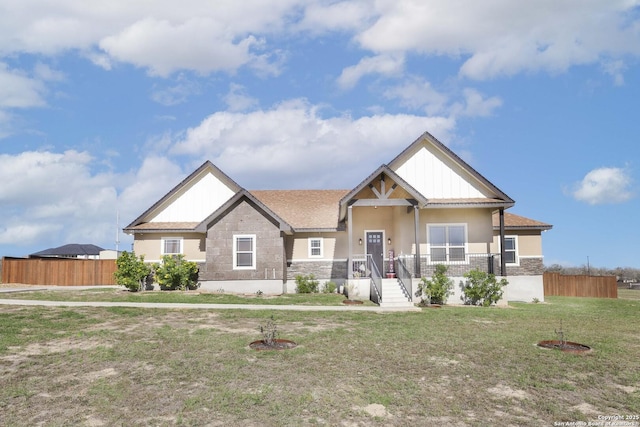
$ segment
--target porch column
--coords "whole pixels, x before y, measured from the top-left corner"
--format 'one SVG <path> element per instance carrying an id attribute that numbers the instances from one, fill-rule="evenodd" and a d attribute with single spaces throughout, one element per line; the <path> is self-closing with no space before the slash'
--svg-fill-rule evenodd
<path id="1" fill-rule="evenodd" d="M 499 215 L 500 237 L 500 256 L 501 272 L 501 276 L 507 276 L 507 273 L 505 259 L 505 236 L 504 213 L 504 208 L 499 208 Z"/>
<path id="2" fill-rule="evenodd" d="M 347 211 L 348 244 L 348 259 L 347 274 L 348 272 L 347 280 L 353 276 L 352 247 L 353 249 L 353 233 L 352 210 L 352 206 L 348 206 Z"/>
<path id="3" fill-rule="evenodd" d="M 421 264 L 420 255 L 419 222 L 419 209 L 418 205 L 414 205 L 414 220 L 415 242 L 415 248 L 416 246 L 415 255 L 415 260 L 414 273 L 416 278 L 421 278 Z"/>

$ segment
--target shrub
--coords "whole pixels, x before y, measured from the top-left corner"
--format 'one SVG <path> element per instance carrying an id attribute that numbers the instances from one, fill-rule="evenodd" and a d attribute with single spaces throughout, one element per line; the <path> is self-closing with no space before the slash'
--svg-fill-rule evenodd
<path id="1" fill-rule="evenodd" d="M 137 292 L 145 289 L 148 276 L 151 274 L 151 267 L 144 263 L 144 256 L 137 257 L 134 252 L 129 252 L 125 251 L 120 254 L 116 261 L 117 270 L 114 273 L 115 282 L 119 285 L 124 286 L 132 292 Z"/>
<path id="2" fill-rule="evenodd" d="M 296 283 L 296 293 L 318 293 L 319 281 L 314 278 L 316 277 L 312 274 L 307 275 L 297 275 L 295 279 Z"/>
<path id="3" fill-rule="evenodd" d="M 329 282 L 325 282 L 322 292 L 325 293 L 335 293 L 337 288 L 337 284 L 331 281 L 327 281 Z"/>
<path id="4" fill-rule="evenodd" d="M 452 293 L 452 289 L 454 284 L 453 280 L 449 279 L 446 274 L 448 270 L 447 266 L 438 263 L 430 280 L 424 277 L 421 278 L 421 281 L 415 294 L 417 297 L 422 296 L 422 304 L 446 304 L 447 299 Z"/>
<path id="5" fill-rule="evenodd" d="M 479 305 L 487 307 L 497 302 L 502 298 L 503 292 L 503 287 L 507 285 L 508 281 L 503 278 L 498 282 L 494 274 L 488 274 L 479 270 L 475 269 L 463 274 L 467 281 L 461 285 L 464 296 L 464 303 L 470 305 Z"/>
<path id="6" fill-rule="evenodd" d="M 198 265 L 194 262 L 186 261 L 182 254 L 176 256 L 164 255 L 161 263 L 155 265 L 155 278 L 162 289 L 175 290 L 197 289 L 199 285 L 197 282 L 198 276 Z"/>

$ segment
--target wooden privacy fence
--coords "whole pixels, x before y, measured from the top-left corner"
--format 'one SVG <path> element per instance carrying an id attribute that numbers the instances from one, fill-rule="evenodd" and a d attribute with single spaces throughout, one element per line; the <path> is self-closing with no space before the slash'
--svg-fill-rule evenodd
<path id="1" fill-rule="evenodd" d="M 576 275 L 562 275 L 558 273 L 544 273 L 543 278 L 544 296 L 560 296 L 583 297 L 606 298 L 617 298 L 617 280 L 615 276 L 598 276 Z"/>
<path id="2" fill-rule="evenodd" d="M 93 260 L 50 258 L 13 258 L 3 257 L 2 262 L 2 283 L 11 283 L 41 285 L 75 286 L 90 285 L 115 285 L 113 274 L 116 270 L 116 260 Z"/>

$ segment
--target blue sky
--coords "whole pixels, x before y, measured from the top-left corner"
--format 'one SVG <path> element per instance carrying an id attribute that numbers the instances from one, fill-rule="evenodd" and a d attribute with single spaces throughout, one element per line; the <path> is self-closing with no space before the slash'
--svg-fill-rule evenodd
<path id="1" fill-rule="evenodd" d="M 182 0 L 92 2 L 81 0 L 0 0 L 0 255 L 20 256 L 67 243 L 90 243 L 115 248 L 117 216 L 124 227 L 208 158 L 246 189 L 352 188 L 379 166 L 389 161 L 425 131 L 429 131 L 517 202 L 511 212 L 554 225 L 543 237 L 545 264 L 582 265 L 605 267 L 640 267 L 638 189 L 640 153 L 640 0 L 467 1 L 459 0 L 247 0 L 242 2 Z M 130 249 L 131 237 L 119 233 L 120 249 Z"/>

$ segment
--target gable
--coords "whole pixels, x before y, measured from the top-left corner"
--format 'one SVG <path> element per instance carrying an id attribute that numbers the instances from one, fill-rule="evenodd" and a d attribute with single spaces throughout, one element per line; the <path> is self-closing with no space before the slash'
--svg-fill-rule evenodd
<path id="1" fill-rule="evenodd" d="M 132 229 L 144 223 L 158 224 L 163 223 L 193 223 L 198 224 L 219 208 L 232 197 L 242 188 L 211 163 L 207 161 L 129 225 L 124 230 Z"/>
<path id="2" fill-rule="evenodd" d="M 194 221 L 196 222 L 201 221 L 218 208 L 237 192 L 217 177 L 210 171 L 208 171 L 178 192 L 159 209 L 156 214 L 149 218 L 149 222 L 175 222 L 179 221 L 186 222 Z"/>
<path id="3" fill-rule="evenodd" d="M 389 167 L 414 188 L 429 200 L 438 199 L 497 199 L 513 203 L 511 199 L 431 135 L 426 132 L 390 163 Z"/>

